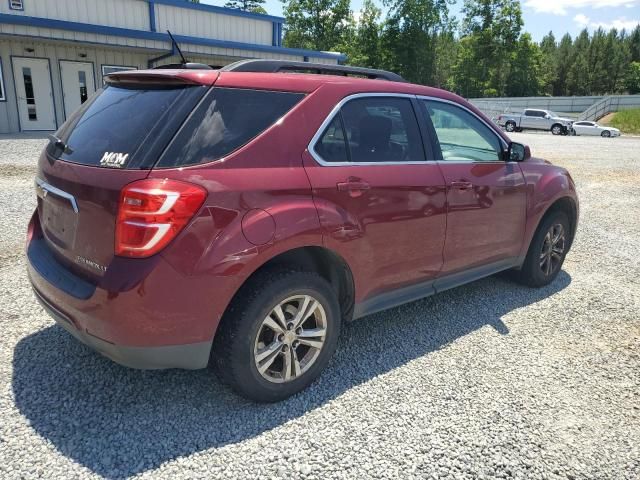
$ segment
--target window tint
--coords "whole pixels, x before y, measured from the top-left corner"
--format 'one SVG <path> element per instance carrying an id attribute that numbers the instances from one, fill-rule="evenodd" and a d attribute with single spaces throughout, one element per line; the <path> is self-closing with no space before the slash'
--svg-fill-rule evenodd
<path id="1" fill-rule="evenodd" d="M 389 97 L 366 97 L 349 101 L 342 107 L 341 112 L 351 161 L 359 163 L 364 162 L 401 162 L 424 161 L 425 157 L 418 125 L 410 99 L 405 98 Z"/>
<path id="2" fill-rule="evenodd" d="M 227 88 L 214 88 L 182 128 L 157 166 L 165 167 L 183 166 L 209 162 L 225 156 L 247 143 L 272 125 L 304 97 L 304 94 Z"/>
<path id="3" fill-rule="evenodd" d="M 501 160 L 502 145 L 497 135 L 493 131 L 474 115 L 460 107 L 448 103 L 433 101 L 424 101 L 427 111 L 435 130 L 442 154 L 443 160 L 454 161 L 497 161 Z"/>
<path id="4" fill-rule="evenodd" d="M 120 166 L 125 168 L 140 146 L 154 126 L 162 121 L 165 114 L 174 115 L 178 104 L 185 102 L 194 96 L 201 97 L 204 93 L 204 87 L 160 88 L 131 88 L 108 86 L 99 95 L 80 115 L 75 124 L 63 127 L 60 131 L 65 131 L 65 141 L 73 152 L 63 153 L 52 144 L 48 147 L 49 154 L 71 162 L 94 166 L 106 163 L 112 158 L 121 158 Z"/>
<path id="5" fill-rule="evenodd" d="M 345 162 L 349 161 L 341 118 L 341 114 L 337 114 L 324 132 L 322 136 L 315 146 L 316 153 L 326 162 Z"/>

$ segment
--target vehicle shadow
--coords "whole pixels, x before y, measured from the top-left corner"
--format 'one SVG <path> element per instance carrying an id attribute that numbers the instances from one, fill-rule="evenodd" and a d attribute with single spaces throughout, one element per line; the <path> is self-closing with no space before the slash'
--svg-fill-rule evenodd
<path id="1" fill-rule="evenodd" d="M 161 463 L 196 452 L 243 441 L 305 414 L 358 385 L 445 346 L 455 340 L 485 326 L 490 326 L 503 335 L 510 333 L 501 318 L 511 311 L 537 302 L 566 288 L 571 282 L 571 278 L 564 270 L 552 285 L 539 289 L 531 289 L 514 284 L 500 277 L 493 277 L 345 325 L 336 356 L 320 379 L 307 390 L 281 403 L 262 405 L 243 400 L 224 386 L 209 371 L 137 371 L 118 366 L 80 344 L 58 326 L 47 328 L 21 340 L 14 350 L 13 388 L 16 405 L 38 434 L 51 442 L 63 454 L 100 475 L 112 478 L 124 478 L 158 467 Z"/>

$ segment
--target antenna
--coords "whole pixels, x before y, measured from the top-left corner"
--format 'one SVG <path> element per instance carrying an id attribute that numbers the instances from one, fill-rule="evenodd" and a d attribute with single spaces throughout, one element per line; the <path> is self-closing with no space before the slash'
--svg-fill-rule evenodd
<path id="1" fill-rule="evenodd" d="M 173 45 L 177 50 L 182 60 L 182 64 L 185 65 L 189 62 L 187 60 L 184 56 L 177 42 L 170 31 L 168 29 L 167 32 L 171 39 Z"/>

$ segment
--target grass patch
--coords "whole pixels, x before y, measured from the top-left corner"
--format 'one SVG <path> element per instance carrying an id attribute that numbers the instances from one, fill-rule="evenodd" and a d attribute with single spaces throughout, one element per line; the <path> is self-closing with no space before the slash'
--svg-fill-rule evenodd
<path id="1" fill-rule="evenodd" d="M 621 132 L 629 134 L 640 134 L 640 109 L 630 109 L 617 112 L 612 118 L 610 123 L 612 127 L 618 128 Z"/>

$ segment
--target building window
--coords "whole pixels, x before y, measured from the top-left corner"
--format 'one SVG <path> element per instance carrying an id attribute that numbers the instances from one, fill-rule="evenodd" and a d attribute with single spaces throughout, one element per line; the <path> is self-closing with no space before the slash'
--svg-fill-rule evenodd
<path id="1" fill-rule="evenodd" d="M 6 101 L 5 89 L 3 72 L 1 60 L 0 63 L 0 101 Z"/>
<path id="2" fill-rule="evenodd" d="M 31 68 L 27 67 L 23 67 L 22 69 L 25 92 L 27 106 L 28 116 L 29 121 L 38 121 L 36 106 L 34 90 Z"/>
<path id="3" fill-rule="evenodd" d="M 24 10 L 23 0 L 9 0 L 9 8 L 12 10 Z"/>
<path id="4" fill-rule="evenodd" d="M 102 64 L 102 69 L 103 83 L 104 85 L 104 77 L 109 74 L 121 71 L 137 70 L 137 67 L 125 66 L 103 65 Z"/>

